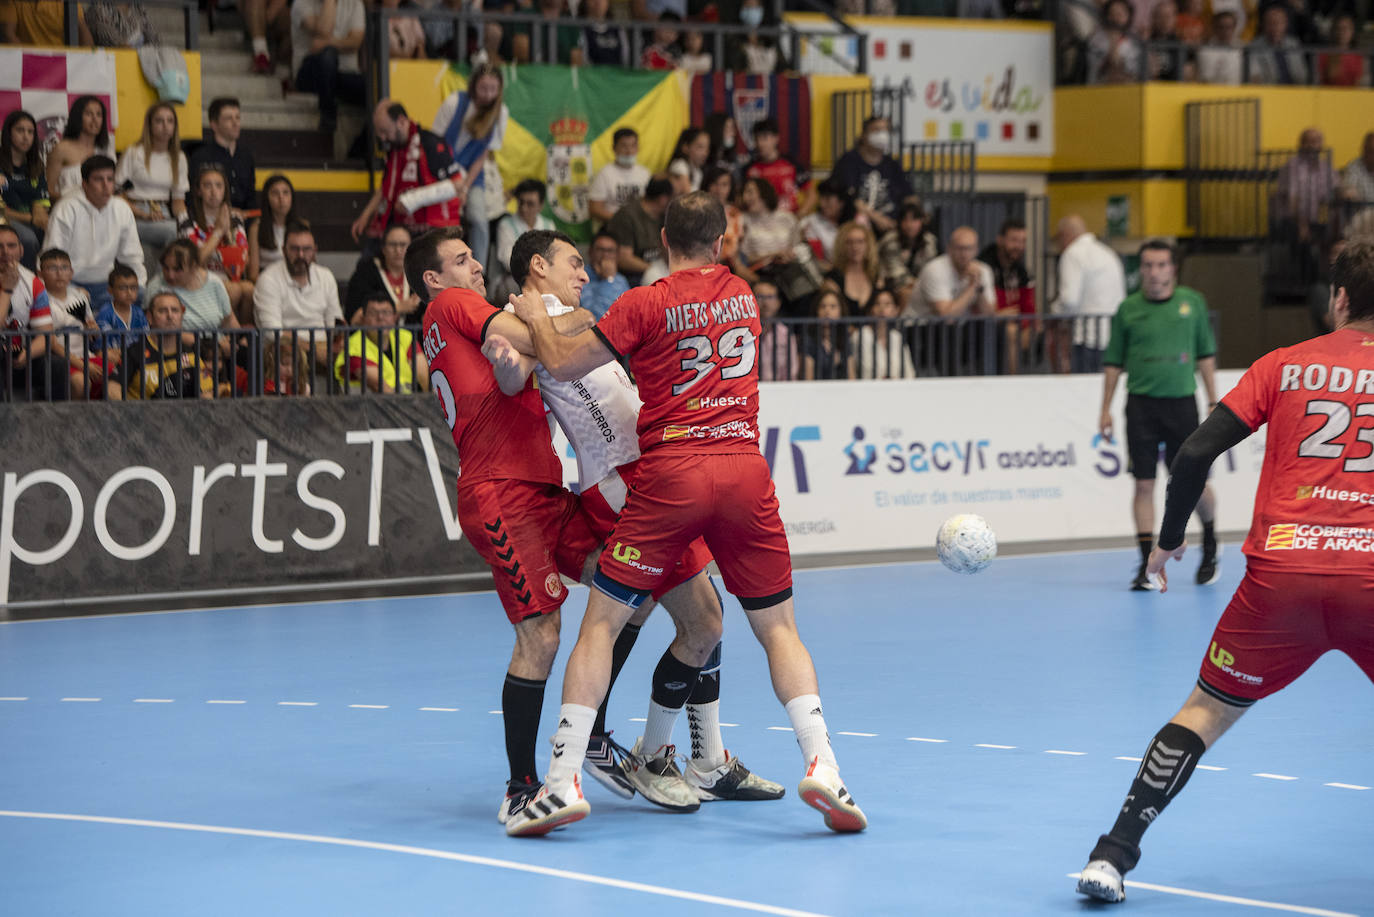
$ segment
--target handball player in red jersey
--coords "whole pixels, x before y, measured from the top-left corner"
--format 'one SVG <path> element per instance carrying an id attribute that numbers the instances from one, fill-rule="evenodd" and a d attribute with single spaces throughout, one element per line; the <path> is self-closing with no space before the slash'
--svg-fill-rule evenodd
<path id="1" fill-rule="evenodd" d="M 693 539 L 703 537 L 719 567 L 727 589 L 739 599 L 768 658 L 774 689 L 789 715 L 807 770 L 798 792 L 837 831 L 862 831 L 868 822 L 841 780 L 822 714 L 814 665 L 797 632 L 793 609 L 790 556 L 768 467 L 758 448 L 756 341 L 762 327 L 751 288 L 717 261 L 727 219 L 719 201 L 702 191 L 676 199 L 667 210 L 662 235 L 671 274 L 657 283 L 621 295 L 596 328 L 571 336 L 560 333 L 537 294 L 511 298 L 516 311 L 529 327 L 536 355 L 553 378 L 569 381 L 619 357 L 628 357 L 643 403 L 637 426 L 641 452 L 639 471 L 598 565 L 579 637 L 568 662 L 558 731 L 544 788 L 506 826 L 511 835 L 538 835 L 584 817 L 590 810 L 576 778 L 599 704 L 608 687 L 613 645 L 621 629 Z"/>
<path id="2" fill-rule="evenodd" d="M 1260 357 L 1204 423 L 1184 442 L 1172 467 L 1161 531 L 1146 568 L 1166 587 L 1165 562 L 1183 556 L 1185 526 L 1216 458 L 1267 423 L 1267 441 L 1250 531 L 1244 546 L 1248 570 L 1216 627 L 1196 685 L 1185 705 L 1152 739 L 1113 828 L 1093 848 L 1076 890 L 1109 903 L 1125 900 L 1123 875 L 1137 865 L 1143 832 L 1182 789 L 1201 757 L 1251 705 L 1291 684 L 1327 651 L 1341 650 L 1374 680 L 1374 405 L 1374 240 L 1366 238 L 1349 242 L 1332 267 L 1330 309 L 1334 332 Z"/>

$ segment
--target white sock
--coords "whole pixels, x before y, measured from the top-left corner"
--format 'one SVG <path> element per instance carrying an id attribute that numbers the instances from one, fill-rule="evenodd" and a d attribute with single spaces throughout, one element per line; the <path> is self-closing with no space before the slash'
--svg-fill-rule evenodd
<path id="1" fill-rule="evenodd" d="M 703 704 L 687 704 L 686 709 L 692 745 L 691 758 L 700 770 L 706 771 L 720 766 L 726 762 L 726 753 L 721 736 L 719 720 L 719 700 Z"/>
<path id="2" fill-rule="evenodd" d="M 252 40 L 252 51 L 255 56 L 259 54 L 266 55 L 269 53 L 267 41 L 265 37 L 254 37 Z"/>
<path id="3" fill-rule="evenodd" d="M 582 767 L 588 742 L 597 712 L 595 708 L 565 703 L 560 707 L 560 718 L 558 728 L 553 738 L 553 754 L 545 783 L 560 786 L 571 780 Z"/>
<path id="4" fill-rule="evenodd" d="M 791 723 L 805 762 L 808 766 L 813 758 L 819 756 L 821 760 L 833 767 L 838 768 L 828 736 L 828 731 L 823 717 L 819 695 L 798 695 L 784 705 Z"/>
<path id="5" fill-rule="evenodd" d="M 681 710 L 662 706 L 650 699 L 641 751 L 646 755 L 653 755 L 660 747 L 670 744 L 674 725 Z"/>

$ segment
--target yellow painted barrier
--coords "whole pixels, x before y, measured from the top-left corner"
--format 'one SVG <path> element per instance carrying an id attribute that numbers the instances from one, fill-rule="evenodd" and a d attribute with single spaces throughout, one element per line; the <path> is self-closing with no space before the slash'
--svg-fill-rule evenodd
<path id="1" fill-rule="evenodd" d="M 125 49 L 116 49 L 111 52 L 115 58 L 116 80 L 116 104 L 118 108 L 118 126 L 115 132 L 116 150 L 122 151 L 139 140 L 147 108 L 158 101 L 157 93 L 145 80 L 136 51 Z M 186 103 L 177 106 L 179 135 L 182 140 L 199 139 L 202 135 L 202 88 L 200 54 L 196 52 L 184 52 L 191 84 Z"/>

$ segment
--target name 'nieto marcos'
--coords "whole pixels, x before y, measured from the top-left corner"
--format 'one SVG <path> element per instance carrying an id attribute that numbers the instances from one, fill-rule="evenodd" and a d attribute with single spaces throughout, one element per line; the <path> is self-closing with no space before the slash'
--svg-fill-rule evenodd
<path id="1" fill-rule="evenodd" d="M 672 333 L 699 328 L 704 328 L 711 324 L 723 324 L 758 316 L 756 301 L 752 295 L 741 295 L 712 303 L 689 303 L 670 307 L 665 310 L 666 332 Z"/>

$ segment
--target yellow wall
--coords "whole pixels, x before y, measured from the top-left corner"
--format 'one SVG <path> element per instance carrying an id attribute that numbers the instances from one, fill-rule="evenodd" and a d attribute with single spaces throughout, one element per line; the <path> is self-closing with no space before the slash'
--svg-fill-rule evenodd
<path id="1" fill-rule="evenodd" d="M 811 99 L 811 155 L 813 167 L 828 170 L 834 165 L 831 148 L 833 126 L 832 121 L 832 96 L 839 91 L 871 90 L 872 82 L 869 76 L 828 76 L 819 75 L 811 77 L 810 85 Z"/>
<path id="2" fill-rule="evenodd" d="M 442 100 L 438 83 L 449 65 L 447 61 L 421 60 L 393 60 L 390 64 L 390 96 L 402 103 L 413 120 L 427 127 L 433 124 L 434 117 Z"/>
<path id="3" fill-rule="evenodd" d="M 121 152 L 140 138 L 147 108 L 158 100 L 156 91 L 146 82 L 135 50 L 117 49 L 111 52 L 115 58 L 116 80 L 116 103 L 118 110 L 118 126 L 115 132 L 116 149 Z M 199 139 L 202 135 L 202 106 L 200 54 L 196 52 L 184 52 L 190 79 L 190 89 L 186 103 L 177 106 L 179 135 L 182 140 Z"/>

